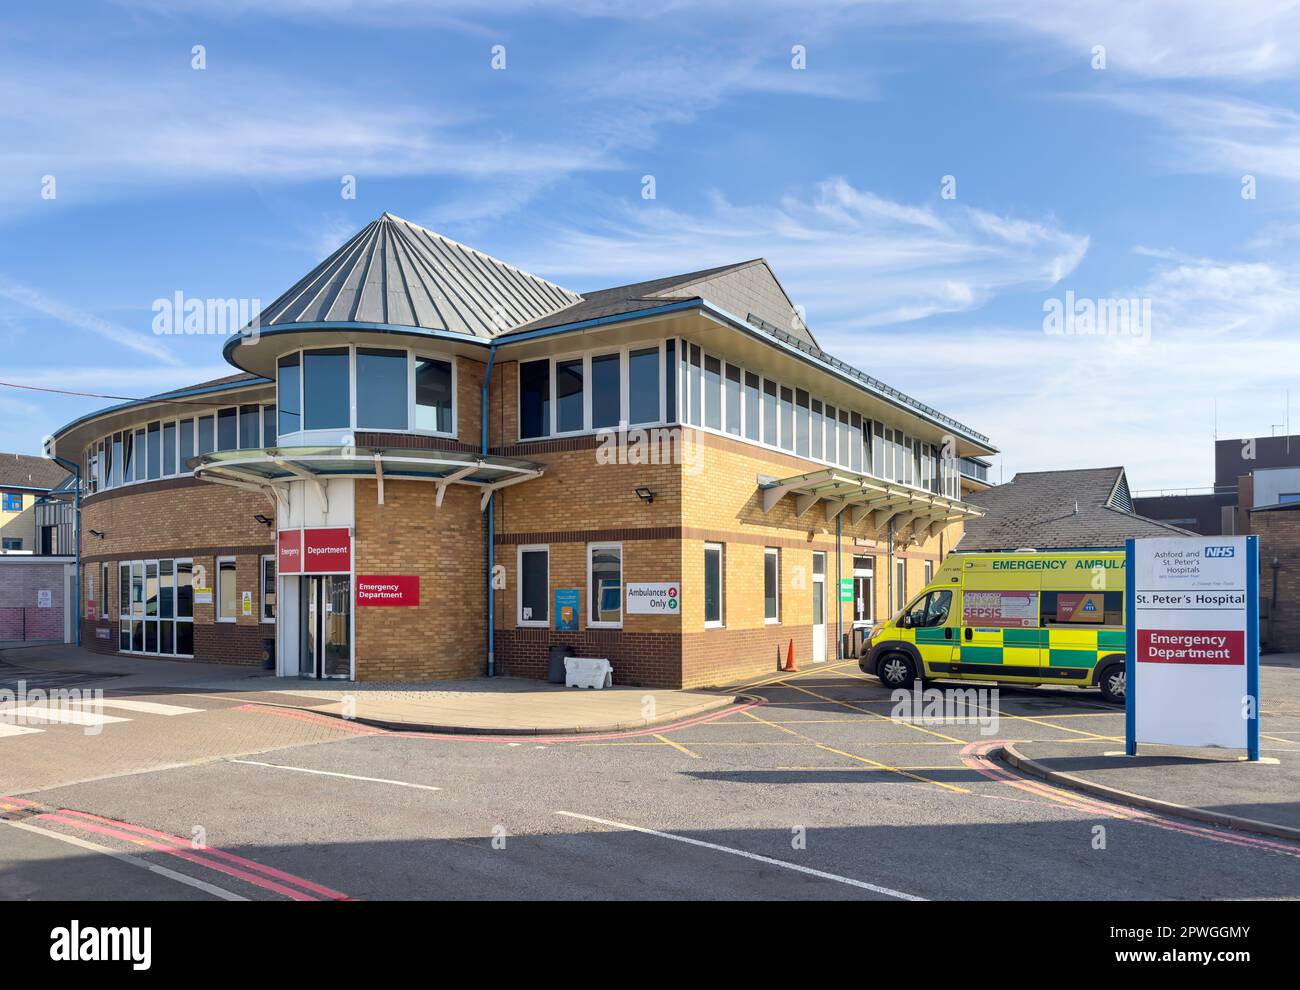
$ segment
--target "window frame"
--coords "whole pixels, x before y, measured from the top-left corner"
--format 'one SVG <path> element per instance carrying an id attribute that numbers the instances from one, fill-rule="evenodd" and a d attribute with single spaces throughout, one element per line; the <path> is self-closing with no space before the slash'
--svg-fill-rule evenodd
<path id="1" fill-rule="evenodd" d="M 710 551 L 716 551 L 717 555 L 718 619 L 708 619 L 707 610 L 707 596 L 701 595 L 705 610 L 704 627 L 708 629 L 718 629 L 725 628 L 726 616 L 725 604 L 726 600 L 726 556 L 724 543 L 708 541 L 703 543 L 704 569 L 704 588 L 708 587 L 709 557 Z"/>
<path id="2" fill-rule="evenodd" d="M 586 553 L 586 585 L 588 600 L 586 627 L 594 629 L 623 629 L 625 614 L 624 598 L 625 594 L 625 561 L 622 541 L 601 541 L 588 543 Z M 592 567 L 594 551 L 616 549 L 619 556 L 619 619 L 615 622 L 591 619 L 595 604 L 592 585 L 593 572 Z"/>
<path id="3" fill-rule="evenodd" d="M 764 547 L 763 591 L 764 615 L 764 625 L 781 625 L 781 606 L 782 602 L 781 585 L 781 555 L 780 548 L 774 547 Z M 773 580 L 774 584 L 774 615 L 770 617 L 767 614 L 767 560 L 769 556 L 774 557 L 775 563 Z"/>
<path id="4" fill-rule="evenodd" d="M 522 544 L 517 547 L 516 558 L 516 625 L 522 628 L 550 628 L 551 613 L 551 607 L 550 544 Z M 545 619 L 523 619 L 524 578 L 523 557 L 526 553 L 544 553 L 546 557 L 546 580 L 545 599 L 547 613 Z"/>
<path id="5" fill-rule="evenodd" d="M 233 556 L 221 556 L 215 558 L 214 563 L 215 580 L 214 585 L 214 622 L 219 623 L 236 623 L 239 617 L 239 595 L 237 575 L 237 559 Z M 230 564 L 235 583 L 235 614 L 228 617 L 222 615 L 223 595 L 223 564 Z"/>
<path id="6" fill-rule="evenodd" d="M 273 594 L 276 601 L 271 605 L 272 612 L 271 617 L 267 617 L 267 611 L 266 594 L 267 590 L 266 573 L 268 564 L 275 568 L 277 564 L 277 558 L 275 554 L 262 554 L 259 561 L 259 623 L 264 624 L 276 624 L 278 617 L 278 606 L 279 602 L 278 585 L 278 572 L 272 579 Z"/>

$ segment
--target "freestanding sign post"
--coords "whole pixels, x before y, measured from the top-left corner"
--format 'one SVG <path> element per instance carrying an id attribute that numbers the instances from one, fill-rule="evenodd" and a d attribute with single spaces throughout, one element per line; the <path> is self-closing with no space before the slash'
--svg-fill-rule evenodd
<path id="1" fill-rule="evenodd" d="M 1135 755 L 1138 742 L 1197 747 L 1245 748 L 1251 761 L 1259 760 L 1259 679 L 1258 538 L 1238 536 L 1127 540 L 1127 573 L 1126 754 Z"/>

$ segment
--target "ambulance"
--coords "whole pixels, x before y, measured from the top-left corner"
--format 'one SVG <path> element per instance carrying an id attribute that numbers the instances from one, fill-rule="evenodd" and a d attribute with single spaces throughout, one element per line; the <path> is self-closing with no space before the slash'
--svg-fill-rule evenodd
<path id="1" fill-rule="evenodd" d="M 872 629 L 859 660 L 860 668 L 891 688 L 911 686 L 917 679 L 936 678 L 1028 685 L 1057 684 L 1099 688 L 1105 701 L 1123 703 L 1125 695 L 1125 556 L 1123 552 L 1012 552 L 950 554 L 927 586 L 890 620 Z"/>

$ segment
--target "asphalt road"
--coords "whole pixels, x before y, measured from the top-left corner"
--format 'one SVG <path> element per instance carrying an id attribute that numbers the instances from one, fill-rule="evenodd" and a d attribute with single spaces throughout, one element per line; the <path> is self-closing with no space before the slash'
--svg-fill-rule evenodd
<path id="1" fill-rule="evenodd" d="M 33 724 L 0 738 L 0 835 L 0 899 L 138 899 L 529 898 L 999 899 L 1300 898 L 1300 846 L 1157 818 L 1140 818 L 1033 783 L 980 755 L 998 739 L 1117 740 L 1123 717 L 1089 693 L 1063 689 L 1003 691 L 970 719 L 906 725 L 888 718 L 893 705 L 884 689 L 849 663 L 749 688 L 764 702 L 676 728 L 599 739 L 483 741 L 401 734 L 181 689 L 109 694 L 105 725 Z M 1278 739 L 1272 755 L 1300 754 L 1300 744 Z"/>

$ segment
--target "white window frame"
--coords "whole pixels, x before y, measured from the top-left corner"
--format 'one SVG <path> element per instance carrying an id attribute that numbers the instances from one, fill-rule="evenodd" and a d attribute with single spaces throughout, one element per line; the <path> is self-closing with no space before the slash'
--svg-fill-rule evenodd
<path id="1" fill-rule="evenodd" d="M 234 571 L 236 582 L 236 614 L 239 610 L 238 603 L 237 562 L 235 556 L 222 556 L 215 559 L 214 563 L 215 577 L 214 590 L 215 594 L 214 603 L 214 609 L 215 623 L 237 623 L 238 614 L 227 617 L 221 615 L 223 595 L 222 574 L 222 565 L 226 563 L 231 564 Z"/>
<path id="2" fill-rule="evenodd" d="M 782 602 L 781 587 L 781 557 L 780 548 L 770 547 L 764 547 L 764 560 L 762 593 L 764 602 L 764 623 L 768 625 L 781 625 L 781 606 Z M 774 556 L 776 561 L 775 572 L 775 617 L 766 616 L 766 560 L 769 555 Z"/>
<path id="3" fill-rule="evenodd" d="M 275 624 L 278 617 L 279 595 L 276 590 L 276 601 L 273 607 L 275 613 L 270 618 L 266 618 L 266 568 L 268 563 L 277 564 L 276 554 L 263 554 L 259 560 L 259 623 L 264 624 Z M 273 586 L 278 588 L 278 573 Z"/>
<path id="4" fill-rule="evenodd" d="M 587 543 L 586 562 L 586 586 L 588 599 L 586 624 L 588 628 L 622 629 L 625 612 L 624 601 L 626 588 L 625 571 L 625 559 L 621 540 Z M 619 621 L 613 622 L 591 620 L 591 615 L 594 611 L 592 599 L 593 592 L 592 583 L 592 560 L 594 551 L 605 549 L 618 549 L 620 567 L 619 576 L 620 587 L 619 604 Z"/>
<path id="5" fill-rule="evenodd" d="M 517 548 L 516 561 L 516 626 L 527 628 L 550 628 L 550 612 L 552 608 L 550 569 L 550 544 L 522 544 Z M 546 586 L 547 618 L 540 620 L 523 618 L 523 579 L 522 560 L 524 553 L 542 552 L 546 554 Z"/>
<path id="6" fill-rule="evenodd" d="M 718 585 L 719 593 L 718 610 L 719 618 L 715 620 L 705 619 L 704 625 L 706 629 L 725 628 L 726 612 L 726 561 L 725 544 L 716 542 L 707 542 L 703 544 L 705 567 L 705 585 L 707 585 L 708 552 L 715 549 L 718 553 Z M 701 601 L 704 600 L 702 589 Z"/>

